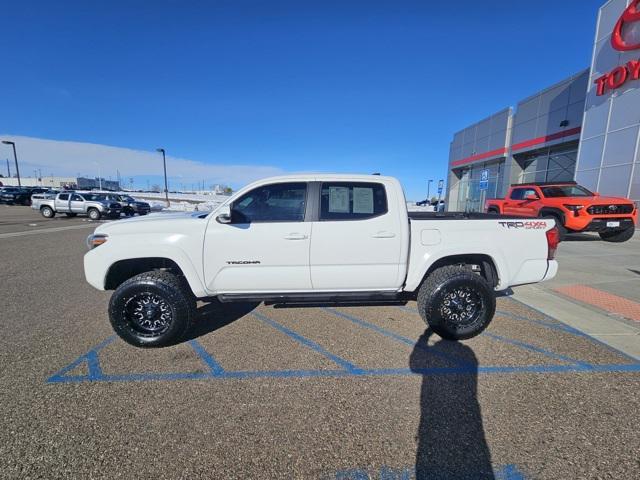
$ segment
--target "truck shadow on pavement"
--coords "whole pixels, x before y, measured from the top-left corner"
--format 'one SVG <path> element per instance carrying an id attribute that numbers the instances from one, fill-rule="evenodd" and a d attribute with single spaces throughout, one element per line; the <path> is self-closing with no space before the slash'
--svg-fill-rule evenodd
<path id="1" fill-rule="evenodd" d="M 197 309 L 196 318 L 192 326 L 178 343 L 187 342 L 208 334 L 226 326 L 243 317 L 255 309 L 260 303 L 230 303 L 222 305 L 216 302 L 203 305 Z"/>
<path id="2" fill-rule="evenodd" d="M 421 395 L 420 399 L 421 415 L 417 436 L 417 447 L 415 473 L 415 480 L 464 478 L 483 479 L 494 479 L 490 452 L 486 441 L 477 393 L 478 360 L 472 349 L 463 343 L 440 340 L 430 346 L 428 341 L 432 334 L 431 330 L 427 329 L 417 342 L 411 354 L 409 364 L 411 371 L 422 375 Z M 453 356 L 463 361 L 471 370 L 463 374 L 453 375 L 428 375 L 423 373 L 433 360 L 434 354 Z"/>

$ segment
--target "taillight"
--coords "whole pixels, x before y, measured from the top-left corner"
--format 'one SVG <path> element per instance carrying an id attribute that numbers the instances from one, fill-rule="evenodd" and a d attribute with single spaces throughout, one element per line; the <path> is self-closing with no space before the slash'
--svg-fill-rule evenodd
<path id="1" fill-rule="evenodd" d="M 558 228 L 555 226 L 546 232 L 547 241 L 548 245 L 548 260 L 554 260 L 555 256 L 558 245 L 560 242 L 560 236 Z"/>

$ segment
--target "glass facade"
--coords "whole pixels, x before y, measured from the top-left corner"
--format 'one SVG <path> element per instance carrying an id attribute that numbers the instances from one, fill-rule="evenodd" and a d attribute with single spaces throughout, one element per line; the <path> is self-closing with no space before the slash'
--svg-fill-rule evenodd
<path id="1" fill-rule="evenodd" d="M 458 181 L 456 210 L 471 212 L 483 211 L 485 200 L 489 199 L 498 198 L 504 195 L 504 171 L 505 163 L 504 159 L 497 162 L 477 164 L 454 171 Z M 480 182 L 483 169 L 488 171 L 488 185 L 486 190 L 481 190 Z"/>
<path id="2" fill-rule="evenodd" d="M 573 180 L 575 171 L 578 150 L 576 145 L 572 145 L 567 147 L 552 147 L 524 154 L 514 156 L 515 160 L 519 163 L 522 170 L 518 178 L 518 183 L 535 182 L 568 181 Z"/>

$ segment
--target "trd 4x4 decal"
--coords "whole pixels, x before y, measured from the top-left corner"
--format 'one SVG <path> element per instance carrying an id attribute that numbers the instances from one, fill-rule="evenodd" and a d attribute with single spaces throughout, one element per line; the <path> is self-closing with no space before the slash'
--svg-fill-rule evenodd
<path id="1" fill-rule="evenodd" d="M 512 229 L 512 228 L 519 229 L 523 228 L 526 229 L 547 229 L 547 223 L 543 221 L 500 221 L 498 222 L 503 228 Z"/>

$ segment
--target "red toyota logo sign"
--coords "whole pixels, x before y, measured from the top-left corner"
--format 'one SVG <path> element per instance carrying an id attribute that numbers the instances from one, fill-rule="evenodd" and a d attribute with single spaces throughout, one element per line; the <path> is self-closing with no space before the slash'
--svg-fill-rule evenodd
<path id="1" fill-rule="evenodd" d="M 624 12 L 616 24 L 611 37 L 611 43 L 614 49 L 621 51 L 628 51 L 638 49 L 640 49 L 640 43 L 632 44 L 627 44 L 623 36 L 623 28 L 624 26 L 634 22 L 640 21 L 640 12 L 639 10 L 640 0 L 634 0 Z"/>

